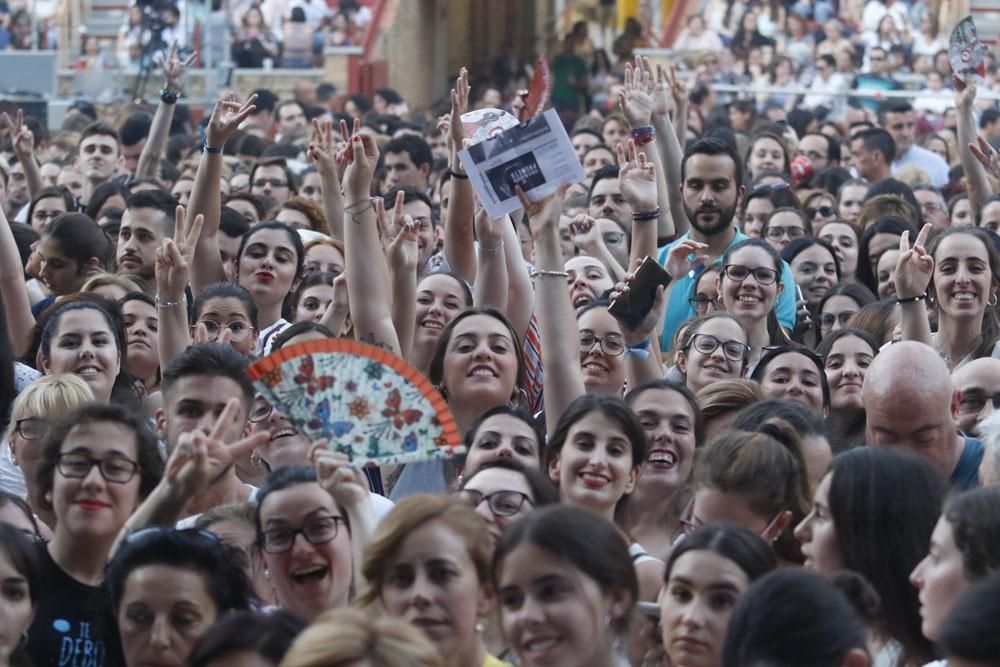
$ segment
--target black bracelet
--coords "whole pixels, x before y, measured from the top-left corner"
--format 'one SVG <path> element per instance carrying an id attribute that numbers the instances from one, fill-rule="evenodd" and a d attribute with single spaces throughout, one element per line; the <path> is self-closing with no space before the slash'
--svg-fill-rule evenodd
<path id="1" fill-rule="evenodd" d="M 896 300 L 896 304 L 911 303 L 922 301 L 927 299 L 927 293 L 922 294 L 910 297 L 898 298 Z"/>
<path id="2" fill-rule="evenodd" d="M 166 87 L 160 90 L 160 98 L 163 103 L 170 105 L 175 104 L 177 100 L 179 95 L 179 91 L 173 91 Z"/>
<path id="3" fill-rule="evenodd" d="M 652 210 L 643 212 L 632 212 L 632 220 L 638 222 L 656 220 L 660 218 L 661 214 L 661 209 L 658 207 Z"/>
<path id="4" fill-rule="evenodd" d="M 456 172 L 450 168 L 448 170 L 450 177 L 456 178 L 462 180 L 468 180 L 469 178 L 468 174 L 460 173 Z"/>

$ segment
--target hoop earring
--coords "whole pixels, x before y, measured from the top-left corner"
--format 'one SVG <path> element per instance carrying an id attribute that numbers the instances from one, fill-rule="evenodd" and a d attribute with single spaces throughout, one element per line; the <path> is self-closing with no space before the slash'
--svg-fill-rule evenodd
<path id="1" fill-rule="evenodd" d="M 990 297 L 987 302 L 987 306 L 993 307 L 997 306 L 1000 301 L 1000 298 L 996 292 L 995 292 L 990 295 Z"/>
<path id="2" fill-rule="evenodd" d="M 520 407 L 525 409 L 529 409 L 529 397 L 527 392 L 523 387 L 519 386 L 512 395 L 510 401 L 510 405 L 513 407 Z"/>

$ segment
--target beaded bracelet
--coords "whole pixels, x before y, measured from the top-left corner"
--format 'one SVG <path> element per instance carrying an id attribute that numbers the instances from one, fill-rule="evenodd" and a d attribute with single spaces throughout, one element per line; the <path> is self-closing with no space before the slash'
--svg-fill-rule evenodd
<path id="1" fill-rule="evenodd" d="M 911 303 L 922 301 L 927 299 L 927 293 L 922 294 L 910 297 L 896 298 L 896 304 Z"/>
<path id="2" fill-rule="evenodd" d="M 643 146 L 655 140 L 656 136 L 656 132 L 654 127 L 650 125 L 633 128 L 630 133 L 637 147 Z"/>
<path id="3" fill-rule="evenodd" d="M 661 217 L 661 208 L 658 207 L 652 210 L 643 212 L 633 212 L 632 217 L 633 221 L 639 222 L 657 220 Z"/>

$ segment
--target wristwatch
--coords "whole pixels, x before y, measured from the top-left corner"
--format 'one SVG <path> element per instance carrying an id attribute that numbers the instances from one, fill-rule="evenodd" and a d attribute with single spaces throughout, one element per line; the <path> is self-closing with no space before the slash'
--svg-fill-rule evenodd
<path id="1" fill-rule="evenodd" d="M 173 91 L 166 87 L 160 90 L 160 98 L 163 103 L 172 105 L 176 103 L 179 95 L 179 91 Z"/>

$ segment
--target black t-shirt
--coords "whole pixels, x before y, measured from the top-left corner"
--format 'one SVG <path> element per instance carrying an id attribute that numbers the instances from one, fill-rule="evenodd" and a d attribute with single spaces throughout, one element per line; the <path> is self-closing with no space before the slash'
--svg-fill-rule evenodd
<path id="1" fill-rule="evenodd" d="M 100 622 L 103 592 L 101 588 L 83 584 L 66 573 L 52 558 L 45 544 L 39 542 L 38 549 L 42 575 L 42 589 L 37 612 L 28 632 L 27 650 L 36 667 L 112 667 L 120 662 L 113 656 L 120 655 L 118 649 L 108 651 L 100 633 Z"/>

